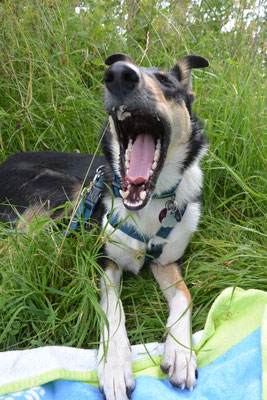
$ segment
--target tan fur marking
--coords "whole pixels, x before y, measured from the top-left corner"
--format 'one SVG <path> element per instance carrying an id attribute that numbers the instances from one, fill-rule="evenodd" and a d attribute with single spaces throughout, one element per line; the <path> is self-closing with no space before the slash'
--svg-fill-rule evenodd
<path id="1" fill-rule="evenodd" d="M 117 265 L 113 262 L 111 260 L 107 260 L 105 263 L 105 268 L 110 270 L 117 271 L 118 269 Z"/>
<path id="2" fill-rule="evenodd" d="M 18 224 L 17 229 L 22 231 L 25 230 L 26 225 L 31 224 L 37 216 L 38 217 L 48 217 L 49 215 L 49 210 L 50 206 L 49 201 L 46 201 L 46 202 L 42 204 L 37 206 L 37 205 L 30 207 L 27 209 L 25 211 L 20 217 L 20 221 Z"/>
<path id="3" fill-rule="evenodd" d="M 178 104 L 172 100 L 168 102 L 157 102 L 156 107 L 159 113 L 165 116 L 165 117 L 169 122 L 171 126 L 172 137 L 171 138 L 171 145 L 169 148 L 168 153 L 175 152 L 177 151 L 177 146 L 187 143 L 191 135 L 192 130 L 190 120 L 190 116 L 188 111 L 184 102 L 182 104 Z"/>
<path id="4" fill-rule="evenodd" d="M 152 271 L 162 290 L 164 295 L 169 302 L 173 296 L 174 289 L 183 293 L 189 305 L 191 302 L 191 296 L 189 290 L 184 282 L 176 264 L 174 263 L 162 267 L 157 265 L 152 265 Z"/>
<path id="5" fill-rule="evenodd" d="M 159 102 L 163 102 L 167 104 L 167 101 L 164 95 L 152 78 L 151 78 L 147 75 L 143 73 L 142 72 L 142 76 L 145 83 L 145 86 L 149 88 L 150 91 L 152 91 L 158 103 Z"/>
<path id="6" fill-rule="evenodd" d="M 37 218 L 49 218 L 53 210 L 51 210 L 51 201 L 47 200 L 41 204 L 34 205 L 26 209 L 24 213 L 20 216 L 20 220 L 17 227 L 18 230 L 24 231 L 27 225 L 31 224 Z M 78 198 L 80 197 L 81 191 L 81 186 L 79 185 L 74 188 L 72 195 L 71 202 L 73 206 L 69 205 L 67 210 L 67 214 L 70 215 L 77 203 Z M 65 217 L 65 208 L 62 208 L 56 217 L 53 217 L 54 220 L 58 220 Z"/>

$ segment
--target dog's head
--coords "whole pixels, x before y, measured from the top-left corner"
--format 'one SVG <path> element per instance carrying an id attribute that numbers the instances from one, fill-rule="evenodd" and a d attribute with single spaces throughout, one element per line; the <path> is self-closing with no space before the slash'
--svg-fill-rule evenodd
<path id="1" fill-rule="evenodd" d="M 161 171 L 168 158 L 172 157 L 178 146 L 189 141 L 192 130 L 191 117 L 191 106 L 194 99 L 191 81 L 191 69 L 206 67 L 210 64 L 205 58 L 195 55 L 185 56 L 167 72 L 159 68 L 139 68 L 129 56 L 122 54 L 113 54 L 106 59 L 105 63 L 109 66 L 104 75 L 105 90 L 104 99 L 104 105 L 109 117 L 110 129 L 112 137 L 112 151 L 114 167 L 121 177 L 123 186 L 121 192 L 125 208 L 132 210 L 139 210 L 145 206 L 152 194 Z"/>

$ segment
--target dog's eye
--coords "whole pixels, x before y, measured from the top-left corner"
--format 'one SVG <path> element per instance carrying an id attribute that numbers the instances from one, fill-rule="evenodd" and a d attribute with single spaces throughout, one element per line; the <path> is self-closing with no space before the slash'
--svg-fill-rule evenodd
<path id="1" fill-rule="evenodd" d="M 172 82 L 171 81 L 166 75 L 162 74 L 156 74 L 156 77 L 159 82 L 164 85 L 168 86 L 172 86 Z"/>

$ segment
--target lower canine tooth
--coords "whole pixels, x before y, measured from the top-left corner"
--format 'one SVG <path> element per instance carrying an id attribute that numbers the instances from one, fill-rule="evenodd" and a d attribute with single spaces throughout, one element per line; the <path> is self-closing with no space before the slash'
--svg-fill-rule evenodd
<path id="1" fill-rule="evenodd" d="M 146 197 L 147 194 L 146 191 L 141 191 L 139 197 L 140 195 L 140 199 L 144 201 Z"/>
<path id="2" fill-rule="evenodd" d="M 125 197 L 126 199 L 129 194 L 129 190 L 125 191 L 120 190 L 119 192 L 120 192 L 121 197 L 125 199 Z"/>

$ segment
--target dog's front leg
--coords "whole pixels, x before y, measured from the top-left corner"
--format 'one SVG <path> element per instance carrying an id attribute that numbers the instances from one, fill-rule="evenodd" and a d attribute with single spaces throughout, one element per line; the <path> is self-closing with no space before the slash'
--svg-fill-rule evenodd
<path id="1" fill-rule="evenodd" d="M 104 395 L 105 399 L 110 400 L 123 400 L 130 399 L 131 393 L 134 390 L 135 384 L 132 372 L 131 359 L 131 350 L 125 327 L 125 317 L 121 301 L 118 297 L 118 293 L 120 282 L 121 273 L 115 264 L 109 261 L 105 270 L 105 274 L 101 279 L 101 306 L 107 317 L 107 321 L 102 321 L 100 345 L 98 355 L 98 376 L 100 388 Z"/>
<path id="2" fill-rule="evenodd" d="M 161 369 L 168 374 L 170 381 L 173 385 L 183 389 L 186 387 L 191 390 L 195 387 L 195 379 L 197 375 L 196 364 L 196 357 L 192 347 L 190 323 L 191 309 L 191 296 L 180 274 L 178 265 L 175 263 L 164 266 L 160 266 L 152 263 L 152 271 L 162 290 L 169 304 L 170 313 L 167 323 L 168 333 L 166 341 L 164 358 L 161 364 Z"/>

